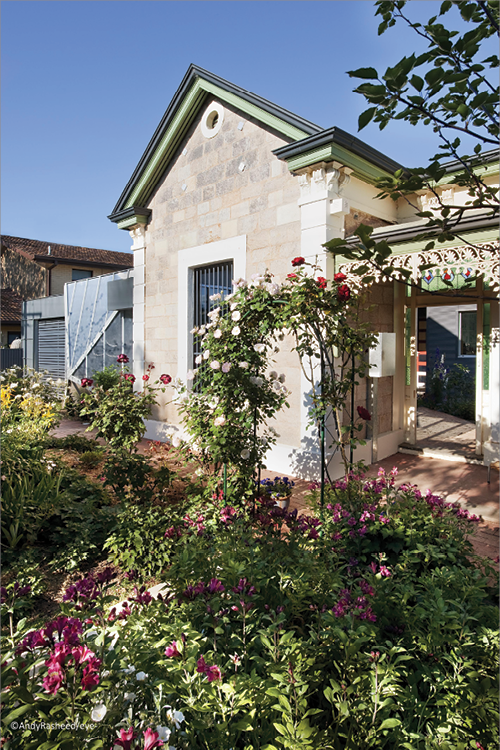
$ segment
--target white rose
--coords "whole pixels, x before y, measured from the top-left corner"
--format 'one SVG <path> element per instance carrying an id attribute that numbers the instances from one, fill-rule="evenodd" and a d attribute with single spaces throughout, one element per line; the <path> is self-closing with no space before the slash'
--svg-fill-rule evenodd
<path id="1" fill-rule="evenodd" d="M 199 331 L 198 327 L 193 327 L 195 328 L 191 329 L 190 333 L 193 334 L 199 333 L 197 332 Z"/>
<path id="2" fill-rule="evenodd" d="M 261 387 L 263 384 L 263 378 L 259 376 L 251 376 L 250 378 L 250 382 L 254 385 Z"/>
<path id="3" fill-rule="evenodd" d="M 243 369 L 248 369 L 249 365 L 249 363 L 245 361 L 239 363 L 239 367 L 241 367 Z"/>
<path id="4" fill-rule="evenodd" d="M 284 383 L 286 379 L 286 376 L 283 372 L 279 377 L 279 381 L 282 383 Z"/>
<path id="5" fill-rule="evenodd" d="M 203 359 L 207 361 L 210 355 L 210 351 L 208 350 L 206 350 L 203 354 Z"/>
<path id="6" fill-rule="evenodd" d="M 216 360 L 212 360 L 214 361 L 210 362 L 210 367 L 214 370 L 219 370 L 220 368 L 220 363 Z"/>
<path id="7" fill-rule="evenodd" d="M 220 417 L 216 417 L 214 421 L 215 426 L 222 426 L 225 424 L 226 420 L 225 416 L 218 416 Z"/>
<path id="8" fill-rule="evenodd" d="M 266 345 L 263 343 L 255 343 L 253 349 L 258 353 L 262 353 L 265 351 Z"/>
<path id="9" fill-rule="evenodd" d="M 274 380 L 278 379 L 278 373 L 274 370 L 270 372 L 269 375 L 272 380 Z"/>
<path id="10" fill-rule="evenodd" d="M 217 329 L 214 333 L 214 338 L 219 339 L 222 335 L 222 331 L 219 329 Z"/>
<path id="11" fill-rule="evenodd" d="M 240 455 L 243 460 L 248 460 L 250 457 L 250 451 L 247 449 L 243 449 L 245 450 L 241 451 Z"/>
<path id="12" fill-rule="evenodd" d="M 202 355 L 197 355 L 197 357 L 195 359 L 195 364 L 199 365 L 200 364 L 202 363 L 203 359 Z"/>
<path id="13" fill-rule="evenodd" d="M 186 375 L 186 379 L 189 381 L 195 380 L 194 379 L 196 374 L 193 370 L 189 370 Z"/>
<path id="14" fill-rule="evenodd" d="M 233 314 L 231 316 L 233 321 L 237 322 L 241 318 L 241 314 L 240 311 L 236 310 L 235 311 L 231 313 Z"/>
<path id="15" fill-rule="evenodd" d="M 234 326 L 231 332 L 232 334 L 232 335 L 236 336 L 240 334 L 241 330 L 239 326 Z"/>
<path id="16" fill-rule="evenodd" d="M 99 722 L 103 720 L 107 712 L 106 706 L 102 703 L 96 705 L 93 709 L 91 713 L 91 717 L 93 722 Z"/>

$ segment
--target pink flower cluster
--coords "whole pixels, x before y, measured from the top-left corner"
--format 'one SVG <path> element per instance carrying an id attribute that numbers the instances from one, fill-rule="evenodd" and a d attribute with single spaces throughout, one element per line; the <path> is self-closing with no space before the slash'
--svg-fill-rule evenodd
<path id="1" fill-rule="evenodd" d="M 132 750 L 134 741 L 138 736 L 132 726 L 127 730 L 121 728 L 119 738 L 114 739 L 113 747 L 119 747 L 123 750 Z M 145 732 L 143 732 L 144 742 L 143 750 L 154 750 L 154 748 L 163 747 L 164 743 L 159 738 L 159 733 L 154 731 L 150 728 L 147 728 Z"/>
<path id="2" fill-rule="evenodd" d="M 43 628 L 29 632 L 25 637 L 16 650 L 16 654 L 20 654 L 26 651 L 33 651 L 37 648 L 53 648 L 57 643 L 62 642 L 72 646 L 77 646 L 81 643 L 79 637 L 83 629 L 82 622 L 78 619 L 61 615 L 54 620 L 47 623 Z"/>
<path id="3" fill-rule="evenodd" d="M 83 388 L 87 387 L 91 387 L 93 384 L 93 379 L 87 378 L 82 378 L 81 381 L 81 385 Z"/>
<path id="4" fill-rule="evenodd" d="M 195 586 L 190 585 L 183 591 L 181 597 L 178 598 L 180 602 L 182 599 L 193 600 L 199 596 L 203 596 L 208 599 L 225 591 L 225 587 L 220 580 L 216 578 L 212 578 L 207 585 L 202 581 L 198 582 Z"/>
<path id="5" fill-rule="evenodd" d="M 51 694 L 56 695 L 59 689 L 66 684 L 66 669 L 73 667 L 77 670 L 83 666 L 83 673 L 81 679 L 81 686 L 83 690 L 89 690 L 98 685 L 100 677 L 99 672 L 101 662 L 86 645 L 72 646 L 64 642 L 60 642 L 55 645 L 53 653 L 45 663 L 48 669 L 47 674 L 43 681 L 43 686 L 46 692 Z"/>
<path id="6" fill-rule="evenodd" d="M 349 615 L 354 615 L 357 619 L 375 622 L 377 618 L 368 602 L 367 597 L 373 595 L 373 589 L 365 582 L 364 586 L 365 594 L 355 597 L 350 589 L 342 589 L 340 592 L 340 597 L 336 604 L 333 606 L 332 611 L 335 617 L 340 618 Z"/>
<path id="7" fill-rule="evenodd" d="M 90 575 L 79 580 L 67 588 L 63 597 L 64 602 L 72 601 L 76 604 L 76 608 L 80 610 L 91 608 L 96 600 L 102 595 L 105 588 L 115 576 L 114 568 L 108 567 L 94 576 Z"/>

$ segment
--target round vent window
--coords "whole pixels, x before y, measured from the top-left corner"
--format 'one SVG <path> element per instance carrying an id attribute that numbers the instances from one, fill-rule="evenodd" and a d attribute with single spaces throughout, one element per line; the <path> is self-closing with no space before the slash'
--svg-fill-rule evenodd
<path id="1" fill-rule="evenodd" d="M 220 104 L 213 102 L 207 109 L 204 114 L 201 123 L 201 128 L 203 135 L 207 138 L 213 138 L 221 129 L 224 119 L 224 109 Z"/>

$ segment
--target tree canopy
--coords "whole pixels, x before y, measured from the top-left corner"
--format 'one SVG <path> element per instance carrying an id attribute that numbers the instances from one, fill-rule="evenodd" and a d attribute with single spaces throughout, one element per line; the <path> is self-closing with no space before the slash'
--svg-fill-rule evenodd
<path id="1" fill-rule="evenodd" d="M 372 67 L 349 71 L 348 75 L 363 81 L 354 91 L 362 94 L 370 106 L 358 118 L 359 131 L 374 121 L 382 130 L 394 120 L 403 120 L 414 126 L 421 123 L 432 128 L 439 142 L 438 150 L 425 167 L 405 168 L 376 183 L 381 191 L 377 197 L 390 197 L 395 201 L 402 198 L 415 208 L 417 216 L 427 220 L 421 237 L 429 239 L 427 250 L 437 243 L 462 238 L 460 232 L 464 219 L 483 208 L 489 217 L 497 216 L 499 209 L 497 188 L 488 184 L 483 177 L 492 158 L 491 150 L 497 147 L 499 134 L 498 113 L 499 88 L 497 82 L 498 55 L 484 56 L 484 44 L 490 37 L 499 35 L 499 3 L 495 0 L 444 0 L 437 15 L 424 24 L 412 21 L 406 11 L 413 5 L 405 0 L 378 0 L 376 14 L 382 19 L 378 29 L 379 36 L 398 23 L 405 23 L 429 44 L 425 52 L 406 56 L 382 74 Z M 343 240 L 335 239 L 326 244 L 326 248 L 340 252 L 349 259 L 368 261 L 367 270 L 386 267 L 391 250 L 386 242 L 376 243 L 371 237 L 372 228 L 361 225 L 356 232 L 360 240 L 358 247 L 347 246 Z M 440 188 L 449 183 L 465 189 L 469 197 L 464 205 L 445 202 Z M 422 190 L 431 191 L 436 209 L 432 211 L 423 210 L 416 204 L 415 194 Z M 451 28 L 456 10 L 470 29 L 462 33 Z"/>

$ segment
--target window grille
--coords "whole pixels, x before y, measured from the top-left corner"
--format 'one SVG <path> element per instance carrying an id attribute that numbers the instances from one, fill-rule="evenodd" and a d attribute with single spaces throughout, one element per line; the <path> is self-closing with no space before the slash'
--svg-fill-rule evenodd
<path id="1" fill-rule="evenodd" d="M 476 311 L 459 312 L 459 327 L 460 331 L 459 336 L 459 355 L 460 357 L 476 355 Z"/>
<path id="2" fill-rule="evenodd" d="M 219 305 L 218 300 L 211 301 L 209 297 L 220 292 L 224 297 L 232 293 L 233 261 L 226 261 L 221 263 L 200 267 L 194 269 L 194 313 L 193 322 L 195 327 L 200 327 L 205 325 L 210 322 L 208 315 L 209 311 Z M 199 337 L 195 337 L 193 344 L 193 364 L 195 359 L 201 352 L 200 341 Z"/>

